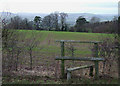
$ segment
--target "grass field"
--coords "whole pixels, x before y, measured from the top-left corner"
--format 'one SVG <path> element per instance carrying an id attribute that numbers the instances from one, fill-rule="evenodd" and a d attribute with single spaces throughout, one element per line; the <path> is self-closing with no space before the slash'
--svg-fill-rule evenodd
<path id="1" fill-rule="evenodd" d="M 3 83 L 27 83 L 46 83 L 50 84 L 52 83 L 56 84 L 61 83 L 66 83 L 66 81 L 62 81 L 59 79 L 60 73 L 60 61 L 55 61 L 55 57 L 58 56 L 60 56 L 60 43 L 54 42 L 57 40 L 73 40 L 90 41 L 101 41 L 107 37 L 113 38 L 113 36 L 112 34 L 90 33 L 70 32 L 63 32 L 49 31 L 45 31 L 27 30 L 18 30 L 18 32 L 20 32 L 22 42 L 28 39 L 29 38 L 36 37 L 36 40 L 39 41 L 38 45 L 35 49 L 34 47 L 33 57 L 34 55 L 33 62 L 33 69 L 32 71 L 28 70 L 29 68 L 29 56 L 27 52 L 22 52 L 22 53 L 19 57 L 19 71 L 14 71 L 15 75 L 16 73 L 16 78 L 11 77 L 7 76 L 3 77 Z M 91 44 L 83 44 L 75 43 L 77 44 L 72 44 L 74 45 L 76 50 L 75 50 L 74 54 L 76 54 L 73 56 L 80 57 L 92 56 L 92 53 L 91 48 L 94 46 Z M 88 83 L 110 83 L 110 82 L 115 83 L 118 81 L 116 80 L 109 80 L 109 82 L 107 82 L 107 80 L 98 80 L 99 81 L 94 82 L 89 79 L 83 79 L 82 81 L 80 80 L 76 81 L 73 80 L 73 83 L 79 83 L 79 81 L 82 83 L 86 83 L 85 80 L 89 82 Z M 72 66 L 72 67 L 85 64 L 91 64 L 91 62 L 85 63 L 87 62 L 79 62 L 67 61 L 65 65 L 66 68 Z M 73 72 L 73 73 L 78 75 L 79 76 L 83 75 L 84 77 L 84 73 L 86 73 L 89 71 L 87 70 L 80 70 L 82 71 Z M 68 50 L 68 44 L 65 44 L 65 54 L 66 56 L 70 56 L 71 54 Z M 25 77 L 23 79 L 23 76 L 27 76 L 31 76 L 32 74 L 32 78 L 34 76 L 38 76 L 37 81 L 35 77 L 35 80 L 33 80 L 28 78 L 26 79 Z M 18 79 L 17 76 L 22 76 L 22 79 Z M 77 74 L 81 74 L 79 75 Z M 30 80 L 26 80 L 28 79 Z M 47 82 L 46 80 L 47 78 Z M 30 81 L 32 80 L 32 82 Z M 11 81 L 12 80 L 14 81 Z"/>
<path id="2" fill-rule="evenodd" d="M 89 41 L 101 41 L 106 37 L 111 37 L 111 39 L 113 35 L 111 34 L 92 33 L 88 33 L 72 32 L 64 32 L 48 31 L 44 31 L 28 30 L 20 30 L 19 33 L 20 31 L 23 36 L 22 39 L 23 41 L 24 39 L 33 37 L 33 33 L 34 35 L 39 42 L 40 44 L 39 43 L 38 47 L 41 47 L 41 46 L 45 48 L 41 50 L 41 52 L 52 53 L 59 53 L 60 51 L 59 52 L 60 46 L 60 44 L 55 42 L 57 40 L 74 40 Z M 84 48 L 88 48 L 87 49 L 83 49 L 86 51 L 87 54 L 88 52 L 90 55 L 90 51 L 88 51 L 88 49 L 89 47 L 85 47 L 89 44 L 81 44 L 81 47 L 82 45 L 81 50 L 83 46 Z M 81 52 L 78 52 L 77 50 L 77 52 L 81 54 L 81 53 L 84 54 L 83 50 Z M 37 50 L 37 48 L 34 50 L 39 51 L 39 48 Z"/>

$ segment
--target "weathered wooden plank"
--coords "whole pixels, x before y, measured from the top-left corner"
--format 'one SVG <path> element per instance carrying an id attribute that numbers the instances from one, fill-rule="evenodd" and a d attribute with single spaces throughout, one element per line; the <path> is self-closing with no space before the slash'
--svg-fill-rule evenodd
<path id="1" fill-rule="evenodd" d="M 86 65 L 78 67 L 70 68 L 67 69 L 67 81 L 70 81 L 71 77 L 71 71 L 73 71 L 85 68 L 89 68 L 90 66 L 90 74 L 88 75 L 93 76 L 93 66 L 95 65 L 91 64 L 93 65 Z"/>
<path id="2" fill-rule="evenodd" d="M 74 60 L 87 61 L 104 61 L 106 59 L 102 58 L 90 57 L 69 57 L 63 56 L 65 57 L 56 57 L 55 60 Z"/>
<path id="3" fill-rule="evenodd" d="M 68 82 L 71 78 L 71 72 L 68 71 L 67 74 L 67 80 Z"/>
<path id="4" fill-rule="evenodd" d="M 73 40 L 56 40 L 56 42 L 65 42 L 78 43 L 103 43 L 100 41 L 85 41 Z"/>
<path id="5" fill-rule="evenodd" d="M 92 66 L 95 66 L 93 65 L 85 65 L 83 66 L 71 68 L 68 68 L 67 71 L 73 71 L 81 69 L 88 68 Z"/>

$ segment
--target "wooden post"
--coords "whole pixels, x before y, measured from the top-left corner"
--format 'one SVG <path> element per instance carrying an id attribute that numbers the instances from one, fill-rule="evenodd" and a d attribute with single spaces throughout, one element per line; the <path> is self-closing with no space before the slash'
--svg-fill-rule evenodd
<path id="1" fill-rule="evenodd" d="M 89 76 L 93 77 L 93 66 L 90 66 L 90 71 Z"/>
<path id="2" fill-rule="evenodd" d="M 95 78 L 96 80 L 99 76 L 99 65 L 98 61 L 93 62 L 95 63 Z M 98 43 L 94 43 L 95 47 L 95 55 L 93 56 L 98 57 Z"/>
<path id="3" fill-rule="evenodd" d="M 70 81 L 71 77 L 71 72 L 69 71 L 67 71 L 67 81 Z"/>
<path id="4" fill-rule="evenodd" d="M 61 60 L 61 70 L 62 78 L 64 78 L 64 60 Z M 61 57 L 65 56 L 64 55 L 64 42 L 61 42 Z"/>

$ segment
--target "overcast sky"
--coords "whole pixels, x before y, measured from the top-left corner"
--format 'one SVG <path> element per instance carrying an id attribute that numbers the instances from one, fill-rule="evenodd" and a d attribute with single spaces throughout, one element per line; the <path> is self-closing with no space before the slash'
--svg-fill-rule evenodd
<path id="1" fill-rule="evenodd" d="M 50 13 L 56 11 L 70 13 L 87 13 L 104 14 L 117 14 L 118 12 L 118 1 L 120 0 L 0 0 L 0 11 L 6 11 L 16 13 L 21 12 L 38 13 Z"/>

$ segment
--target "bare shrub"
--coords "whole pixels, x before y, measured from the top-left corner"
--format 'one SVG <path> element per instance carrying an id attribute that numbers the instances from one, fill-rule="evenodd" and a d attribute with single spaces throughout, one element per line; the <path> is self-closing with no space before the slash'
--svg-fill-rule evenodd
<path id="1" fill-rule="evenodd" d="M 103 69 L 102 74 L 107 74 L 112 75 L 112 71 L 113 71 L 117 71 L 118 70 L 114 67 L 116 69 L 114 70 L 113 67 L 114 65 L 115 67 L 115 65 L 117 62 L 117 56 L 118 58 L 117 54 L 116 41 L 113 36 L 113 38 L 106 37 L 108 38 L 106 38 L 102 39 L 102 44 L 101 42 L 98 46 L 98 56 L 100 57 L 104 57 L 105 59 L 105 61 L 103 61 Z M 91 49 L 93 50 L 91 51 L 95 51 L 95 47 Z"/>
<path id="2" fill-rule="evenodd" d="M 6 29 L 2 29 L 2 45 L 3 59 L 3 69 L 6 69 L 11 70 L 15 69 L 15 66 L 14 66 L 16 62 L 15 63 L 16 59 L 16 52 L 17 54 L 16 50 L 18 46 L 19 42 L 18 43 L 19 39 L 17 38 L 19 34 L 18 33 L 16 30 Z"/>
<path id="3" fill-rule="evenodd" d="M 41 42 L 39 41 L 35 32 L 30 32 L 32 33 L 31 36 L 26 38 L 24 42 L 24 45 L 25 49 L 29 55 L 30 59 L 29 61 L 30 63 L 30 70 L 32 70 L 33 62 L 33 56 L 34 58 L 33 53 L 35 50 L 36 49 L 38 49 L 38 44 Z M 42 47 L 40 48 L 39 49 L 40 50 L 44 48 Z"/>

